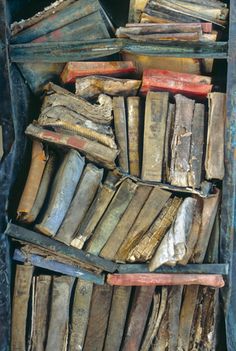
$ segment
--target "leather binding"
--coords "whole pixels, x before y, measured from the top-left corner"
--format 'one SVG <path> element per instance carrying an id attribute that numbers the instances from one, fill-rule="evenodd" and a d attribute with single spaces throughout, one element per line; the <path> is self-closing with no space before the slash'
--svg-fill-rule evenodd
<path id="1" fill-rule="evenodd" d="M 101 76 L 88 76 L 90 77 L 78 78 L 76 80 L 76 95 L 86 99 L 90 98 L 94 98 L 102 94 L 106 94 L 112 96 L 132 96 L 136 95 L 141 84 L 141 80 L 127 79 L 116 78 Z"/>
<path id="2" fill-rule="evenodd" d="M 151 226 L 172 194 L 167 191 L 161 189 L 157 187 L 154 187 L 151 192 L 143 207 L 131 228 L 127 236 L 120 247 L 116 255 L 116 260 L 123 262 L 127 260 L 128 256 L 131 251 L 135 246 L 142 238 L 146 232 Z"/>
<path id="3" fill-rule="evenodd" d="M 72 201 L 63 221 L 61 226 L 56 236 L 56 239 L 61 241 L 67 244 L 67 245 L 71 244 L 74 246 L 72 242 L 77 230 L 83 219 L 93 200 L 103 176 L 103 169 L 98 169 L 95 165 L 88 163 L 84 170 L 77 188 Z"/>
<path id="4" fill-rule="evenodd" d="M 165 182 L 169 182 L 170 175 L 171 157 L 171 144 L 173 135 L 175 118 L 175 104 L 169 103 L 167 119 L 166 124 L 165 143 L 164 150 L 163 169 L 163 179 Z"/>
<path id="5" fill-rule="evenodd" d="M 95 285 L 93 291 L 91 304 L 89 318 L 88 326 L 85 341 L 83 351 L 94 351 L 95 348 L 98 351 L 102 351 L 105 338 L 108 320 L 111 303 L 113 290 L 111 286 L 106 284 L 102 286 Z"/>
<path id="6" fill-rule="evenodd" d="M 30 223 L 35 219 L 31 216 L 31 212 L 37 196 L 39 189 L 41 181 L 46 164 L 47 158 L 43 148 L 43 144 L 39 142 L 34 141 L 32 145 L 31 163 L 26 183 L 18 206 L 17 213 L 18 220 L 23 222 Z"/>
<path id="7" fill-rule="evenodd" d="M 112 302 L 110 311 L 109 315 L 109 319 L 107 328 L 106 337 L 103 350 L 106 351 L 115 350 L 119 350 L 121 345 L 128 309 L 130 298 L 131 291 L 131 287 L 116 286 L 113 290 Z"/>
<path id="8" fill-rule="evenodd" d="M 205 162 L 206 178 L 209 179 L 223 179 L 224 175 L 224 137 L 225 131 L 226 109 L 226 94 L 216 92 L 209 94 L 208 99 L 209 106 L 208 123 L 207 142 Z"/>
<path id="9" fill-rule="evenodd" d="M 153 187 L 143 185 L 139 185 L 135 192 L 134 196 L 126 210 L 116 226 L 108 240 L 103 248 L 100 253 L 100 257 L 101 256 L 107 259 L 114 260 L 116 256 L 116 254 L 125 238 L 126 238 L 131 228 L 140 212 L 144 205 Z"/>
<path id="10" fill-rule="evenodd" d="M 95 255 L 99 255 L 100 252 L 106 243 L 119 221 L 122 215 L 123 215 L 132 199 L 135 193 L 137 186 L 134 182 L 129 179 L 125 179 L 117 190 L 112 200 L 100 222 L 91 238 L 86 247 L 86 251 Z"/>
<path id="11" fill-rule="evenodd" d="M 32 350 L 33 351 L 44 351 L 46 345 L 48 326 L 49 314 L 50 298 L 50 294 L 51 288 L 52 276 L 48 275 L 39 275 L 36 279 L 36 288 L 34 305 L 33 322 Z"/>
<path id="12" fill-rule="evenodd" d="M 145 287 L 135 287 L 135 295 L 132 304 L 126 331 L 124 338 L 124 342 L 122 346 L 122 351 L 134 351 L 139 350 L 146 323 L 151 305 L 155 289 L 155 287 L 151 286 Z"/>
<path id="13" fill-rule="evenodd" d="M 140 129 L 142 121 L 141 120 L 141 112 L 140 97 L 127 97 L 127 110 L 128 130 L 128 134 L 129 156 L 129 170 L 131 175 L 138 177 L 140 176 L 140 150 L 141 146 Z"/>
<path id="14" fill-rule="evenodd" d="M 183 187 L 188 187 L 188 173 L 190 169 L 191 142 L 192 132 L 192 123 L 194 115 L 195 101 L 188 98 L 179 94 L 175 96 L 176 105 L 176 109 L 175 122 L 172 143 L 172 155 L 171 159 L 170 180 L 172 185 Z"/>
<path id="15" fill-rule="evenodd" d="M 109 205 L 115 193 L 118 181 L 120 177 L 111 172 L 109 172 L 103 184 L 100 184 L 97 194 L 94 200 L 86 214 L 78 230 L 76 237 L 73 241 L 74 245 L 78 248 L 81 249 L 86 241 L 91 237 L 94 231 Z"/>
<path id="16" fill-rule="evenodd" d="M 114 97 L 113 99 L 114 121 L 115 131 L 117 143 L 119 148 L 120 152 L 118 156 L 119 164 L 120 168 L 126 173 L 129 173 L 129 164 L 128 145 L 127 124 L 125 101 L 124 97 Z"/>
<path id="17" fill-rule="evenodd" d="M 61 350 L 65 350 L 67 346 L 68 334 L 69 312 L 71 293 L 72 288 L 74 283 L 74 278 L 67 276 L 53 276 L 52 287 L 52 294 L 50 310 L 50 314 L 47 341 L 45 351 Z"/>
<path id="18" fill-rule="evenodd" d="M 33 274 L 34 267 L 29 265 L 16 265 L 16 271 L 14 289 L 12 309 L 12 314 L 11 337 L 11 350 L 18 351 L 26 351 L 26 342 L 27 324 L 28 306 L 30 295 L 30 291 Z"/>
<path id="19" fill-rule="evenodd" d="M 69 342 L 68 351 L 79 351 L 83 350 L 84 341 L 87 329 L 90 309 L 91 300 L 92 296 L 93 288 L 93 283 L 78 279 L 76 284 L 73 302 L 72 312 L 71 327 Z"/>
<path id="20" fill-rule="evenodd" d="M 168 104 L 169 94 L 164 92 L 148 92 L 146 99 L 145 116 L 144 128 L 143 149 L 142 173 L 141 176 L 142 180 L 146 180 L 160 182 L 162 181 L 162 173 L 165 141 L 166 123 L 168 111 Z"/>
<path id="21" fill-rule="evenodd" d="M 57 232 L 67 212 L 73 197 L 77 185 L 83 170 L 84 166 L 84 160 L 79 153 L 71 149 L 65 156 L 61 165 L 57 173 L 53 183 L 48 205 L 42 219 L 40 223 L 35 226 L 36 229 L 46 235 L 50 236 L 54 236 Z"/>

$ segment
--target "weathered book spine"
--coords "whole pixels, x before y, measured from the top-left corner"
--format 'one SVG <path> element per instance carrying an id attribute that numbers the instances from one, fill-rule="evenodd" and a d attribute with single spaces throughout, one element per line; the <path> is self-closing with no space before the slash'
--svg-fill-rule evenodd
<path id="1" fill-rule="evenodd" d="M 86 248 L 86 251 L 95 255 L 99 255 L 100 252 L 106 243 L 119 221 L 122 216 L 126 210 L 134 195 L 137 186 L 134 182 L 129 179 L 125 179 L 121 184 L 113 198 L 107 210 L 98 225 L 95 231 Z"/>
<path id="2" fill-rule="evenodd" d="M 141 176 L 143 180 L 162 182 L 162 165 L 163 161 L 165 140 L 166 122 L 168 110 L 168 104 L 169 94 L 161 92 L 159 93 L 152 92 L 148 92 L 146 99 L 145 115 L 144 130 L 143 151 L 142 172 Z"/>
<path id="3" fill-rule="evenodd" d="M 209 94 L 208 98 L 209 108 L 208 123 L 207 144 L 205 161 L 206 179 L 223 179 L 224 175 L 224 135 L 225 131 L 226 109 L 226 95 L 222 93 L 216 93 L 218 92 Z"/>
<path id="4" fill-rule="evenodd" d="M 118 285 L 125 286 L 160 286 L 167 285 L 165 286 L 184 285 L 202 285 L 211 287 L 220 288 L 225 285 L 224 280 L 222 275 L 214 274 L 211 275 L 207 274 L 175 274 L 143 273 L 134 273 L 130 274 L 108 274 L 107 279 L 107 283 L 114 286 Z"/>
<path id="5" fill-rule="evenodd" d="M 119 165 L 124 172 L 129 173 L 129 164 L 128 145 L 127 124 L 125 101 L 124 97 L 114 97 L 113 100 L 113 105 L 114 121 L 115 131 L 118 147 L 120 151 L 119 156 L 118 154 Z"/>
<path id="6" fill-rule="evenodd" d="M 139 185 L 135 192 L 134 196 L 126 210 L 115 228 L 110 237 L 101 251 L 100 256 L 101 256 L 107 259 L 114 260 L 116 256 L 116 254 L 120 247 L 123 241 L 124 241 L 128 234 L 137 217 L 144 205 L 149 196 L 152 189 L 152 187 Z"/>
<path id="7" fill-rule="evenodd" d="M 61 350 L 65 350 L 67 346 L 68 332 L 69 315 L 69 311 L 71 292 L 74 282 L 74 278 L 67 276 L 54 276 L 52 284 L 52 293 L 49 323 L 47 341 L 45 351 Z"/>
<path id="8" fill-rule="evenodd" d="M 63 221 L 61 226 L 55 238 L 69 245 L 72 241 L 75 235 L 77 230 L 83 219 L 93 200 L 103 176 L 103 169 L 99 169 L 92 164 L 88 164 L 84 170 L 78 186 L 72 201 Z"/>
<path id="9" fill-rule="evenodd" d="M 54 153 L 50 153 L 49 158 L 46 165 L 42 178 L 38 191 L 30 216 L 33 223 L 34 222 L 38 216 L 42 208 L 48 192 L 54 174 L 56 169 L 56 156 Z"/>
<path id="10" fill-rule="evenodd" d="M 149 0 L 132 0 L 130 1 L 129 14 L 129 22 L 132 22 L 137 23 L 140 21 L 141 15 L 148 1 Z"/>
<path id="11" fill-rule="evenodd" d="M 101 76 L 91 76 L 87 77 L 81 78 L 76 79 L 76 95 L 85 98 L 93 98 L 101 94 L 107 94 L 111 96 L 131 96 L 136 95 L 141 84 L 140 80 L 127 79 L 123 79 Z"/>
<path id="12" fill-rule="evenodd" d="M 72 148 L 79 151 L 84 154 L 90 160 L 97 163 L 100 163 L 109 169 L 115 169 L 115 160 L 119 152 L 115 149 L 112 149 L 95 141 L 93 141 L 78 135 L 70 135 L 59 133 L 53 132 L 49 130 L 45 130 L 41 127 L 32 124 L 27 127 L 25 134 L 32 137 L 55 145 L 64 146 L 67 148 Z"/>
<path id="13" fill-rule="evenodd" d="M 89 314 L 92 295 L 93 289 L 93 283 L 84 281 L 80 279 L 78 279 L 75 290 L 74 296 L 72 313 L 71 328 L 68 351 L 79 351 L 83 350 L 83 347 L 86 333 L 88 324 Z"/>
<path id="14" fill-rule="evenodd" d="M 33 274 L 33 266 L 25 265 L 17 265 L 16 270 L 13 299 L 12 314 L 11 339 L 11 351 L 26 351 L 26 328 L 27 322 L 28 304 L 30 296 L 30 291 Z"/>
<path id="15" fill-rule="evenodd" d="M 124 337 L 124 342 L 122 346 L 122 351 L 135 351 L 139 349 L 144 331 L 149 312 L 151 305 L 155 289 L 155 287 L 151 286 L 145 287 L 137 287 L 135 291 L 135 295 L 130 314 L 128 322 L 127 329 L 126 333 Z"/>
<path id="16" fill-rule="evenodd" d="M 177 351 L 178 341 L 179 324 L 180 318 L 180 314 L 181 304 L 182 300 L 183 286 L 173 286 L 170 291 L 168 298 L 169 309 L 168 312 L 169 333 L 168 350 L 171 351 Z"/>
<path id="17" fill-rule="evenodd" d="M 154 341 L 153 339 L 152 351 L 166 351 L 167 347 L 168 349 L 169 333 L 169 327 L 168 318 L 169 312 L 168 295 L 168 291 L 169 289 L 165 288 L 162 288 L 162 290 L 165 289 L 167 290 L 166 292 L 167 296 L 167 302 L 165 306 L 165 309 L 162 314 L 162 319 L 160 320 L 160 324 L 156 334 L 155 337 Z"/>
<path id="18" fill-rule="evenodd" d="M 172 156 L 171 161 L 170 180 L 172 185 L 183 187 L 188 187 L 188 173 L 190 169 L 191 138 L 192 132 L 192 122 L 194 114 L 195 101 L 194 101 L 179 94 L 175 96 L 176 104 L 176 110 L 174 130 L 172 142 Z"/>
<path id="19" fill-rule="evenodd" d="M 113 292 L 111 308 L 109 315 L 109 319 L 104 346 L 103 350 L 106 351 L 115 350 L 119 350 L 121 345 L 122 341 L 127 314 L 130 298 L 131 291 L 131 287 L 126 287 L 118 286 L 113 288 Z"/>
<path id="20" fill-rule="evenodd" d="M 163 177 L 165 181 L 169 182 L 170 173 L 171 161 L 171 143 L 173 135 L 175 119 L 175 104 L 169 103 L 168 113 L 167 118 L 166 124 L 165 143 L 164 153 L 163 168 Z"/>
<path id="21" fill-rule="evenodd" d="M 101 74 L 105 76 L 118 76 L 131 74 L 136 72 L 136 68 L 132 61 L 123 61 L 101 62 L 86 62 L 80 61 L 82 62 L 71 62 L 67 63 L 61 75 L 61 79 L 64 84 L 69 83 L 75 83 L 76 77 L 82 77 L 92 75 L 97 75 Z"/>
<path id="22" fill-rule="evenodd" d="M 77 233 L 76 238 L 73 239 L 73 243 L 77 248 L 81 249 L 86 241 L 91 237 L 96 227 L 104 214 L 114 195 L 116 190 L 116 184 L 120 178 L 114 174 L 110 172 L 107 177 L 104 183 L 100 185 L 99 189 L 95 198 L 84 218 L 79 228 Z"/>
<path id="23" fill-rule="evenodd" d="M 76 1 L 58 12 L 53 16 L 48 17 L 24 30 L 16 35 L 12 38 L 12 42 L 17 44 L 30 42 L 35 39 L 39 37 L 55 30 L 75 21 L 88 15 L 94 12 L 99 10 L 99 4 L 97 1 L 87 0 L 83 0 L 79 2 Z"/>
<path id="24" fill-rule="evenodd" d="M 146 69 L 144 72 L 144 79 L 149 79 L 153 77 L 159 78 L 159 80 L 166 79 L 168 79 L 185 83 L 199 84 L 204 85 L 211 84 L 212 78 L 207 76 L 199 75 L 196 74 L 182 73 L 177 72 L 168 70 L 152 69 Z"/>
<path id="25" fill-rule="evenodd" d="M 200 41 L 202 37 L 199 33 L 195 32 L 191 33 L 165 33 L 145 34 L 140 35 L 126 34 L 122 34 L 122 36 L 117 36 L 120 37 L 124 37 L 136 41 L 140 43 L 143 42 L 155 43 L 160 43 L 160 41 L 179 41 L 179 42 L 183 41 L 187 42 L 189 41 L 194 42 L 192 41 L 198 42 Z"/>
<path id="26" fill-rule="evenodd" d="M 184 31 L 189 31 L 189 28 L 191 28 L 198 32 L 199 28 L 201 29 L 203 33 L 211 33 L 212 31 L 212 23 L 208 23 L 204 22 L 200 23 L 160 23 L 160 24 L 153 22 L 155 23 L 127 23 L 125 27 L 126 29 L 128 28 L 132 28 L 141 30 L 146 31 L 152 31 L 153 29 L 167 32 L 174 31 Z"/>
<path id="27" fill-rule="evenodd" d="M 91 305 L 90 309 L 88 326 L 84 346 L 83 351 L 94 351 L 96 348 L 96 351 L 102 351 L 105 338 L 110 309 L 112 297 L 112 293 L 113 289 L 108 285 L 98 286 L 100 285 L 95 285 L 93 291 Z"/>
<path id="28" fill-rule="evenodd" d="M 132 262 L 136 261 L 141 262 L 149 261 L 160 244 L 165 234 L 173 222 L 176 216 L 179 207 L 182 201 L 180 198 L 176 197 L 170 199 L 169 199 L 160 214 L 155 221 L 149 230 L 145 234 L 138 244 L 130 252 L 128 256 L 128 261 Z"/>
<path id="29" fill-rule="evenodd" d="M 34 305 L 33 328 L 32 347 L 32 351 L 44 351 L 45 349 L 47 336 L 48 324 L 49 315 L 50 297 L 50 293 L 52 278 L 50 275 L 41 275 L 36 278 L 36 291 Z"/>
<path id="30" fill-rule="evenodd" d="M 141 140 L 140 136 L 141 118 L 141 114 L 140 97 L 127 97 L 127 109 L 128 131 L 128 137 L 129 159 L 129 171 L 131 175 L 138 177 L 140 176 L 140 148 Z"/>
<path id="31" fill-rule="evenodd" d="M 153 223 L 172 194 L 167 191 L 163 190 L 157 187 L 154 187 L 151 192 L 143 207 L 130 230 L 127 236 L 120 247 L 116 255 L 116 259 L 122 261 L 126 261 L 130 252 L 142 238 L 143 236 Z"/>
<path id="32" fill-rule="evenodd" d="M 31 163 L 27 179 L 22 196 L 21 197 L 19 205 L 18 204 L 17 215 L 18 219 L 23 222 L 30 223 L 34 220 L 31 216 L 31 213 L 40 185 L 43 174 L 46 164 L 47 159 L 44 151 L 43 146 L 40 142 L 34 141 L 32 147 Z"/>
<path id="33" fill-rule="evenodd" d="M 61 165 L 53 183 L 52 188 L 51 194 L 47 208 L 42 220 L 39 224 L 36 225 L 36 229 L 45 234 L 50 236 L 54 236 L 58 230 L 64 218 L 72 200 L 77 185 L 83 170 L 84 166 L 84 160 L 79 153 L 73 150 L 70 150 L 65 157 Z"/>

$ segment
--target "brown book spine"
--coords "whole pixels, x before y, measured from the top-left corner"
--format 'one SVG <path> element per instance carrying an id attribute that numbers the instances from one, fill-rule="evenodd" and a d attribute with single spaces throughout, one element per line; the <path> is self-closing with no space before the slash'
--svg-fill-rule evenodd
<path id="1" fill-rule="evenodd" d="M 182 300 L 183 286 L 174 286 L 170 288 L 170 292 L 168 297 L 168 301 L 169 307 L 168 314 L 169 332 L 168 351 L 177 351 L 178 341 L 179 324 L 180 314 L 181 304 Z"/>
<path id="2" fill-rule="evenodd" d="M 139 185 L 134 195 L 134 196 L 126 210 L 115 228 L 110 237 L 101 251 L 100 256 L 101 256 L 107 259 L 114 260 L 117 252 L 128 234 L 137 217 L 145 203 L 152 189 L 152 187 Z"/>
<path id="3" fill-rule="evenodd" d="M 120 151 L 119 156 L 118 154 L 119 165 L 124 172 L 129 173 L 129 168 L 128 147 L 127 125 L 125 102 L 125 101 L 124 97 L 114 97 L 113 99 L 114 121 L 115 131 L 118 147 Z"/>
<path id="4" fill-rule="evenodd" d="M 26 351 L 26 336 L 27 324 L 28 304 L 30 296 L 30 291 L 33 274 L 34 266 L 24 265 L 17 265 L 16 270 L 13 299 L 12 314 L 11 337 L 11 351 Z"/>
<path id="5" fill-rule="evenodd" d="M 127 97 L 127 108 L 128 130 L 128 136 L 129 158 L 129 170 L 131 175 L 138 177 L 140 176 L 140 147 L 141 141 L 140 134 L 141 118 L 141 114 L 140 97 Z"/>
<path id="6" fill-rule="evenodd" d="M 162 182 L 162 171 L 164 152 L 166 124 L 168 109 L 168 104 L 169 94 L 164 92 L 148 92 L 146 99 L 145 115 L 144 130 L 143 151 L 142 172 L 141 176 L 143 180 Z"/>
<path id="7" fill-rule="evenodd" d="M 47 159 L 44 151 L 42 143 L 34 141 L 32 147 L 32 152 L 30 169 L 28 175 L 26 183 L 24 189 L 17 211 L 17 215 L 19 220 L 24 222 L 31 223 L 33 220 L 31 213 L 34 203 L 36 199 L 40 184 L 46 164 Z"/>
<path id="8" fill-rule="evenodd" d="M 175 104 L 169 103 L 168 113 L 167 118 L 166 126 L 165 143 L 164 155 L 163 168 L 163 177 L 165 181 L 169 182 L 170 173 L 171 161 L 171 143 L 173 135 L 174 128 L 175 114 Z"/>
<path id="9" fill-rule="evenodd" d="M 91 305 L 90 309 L 88 326 L 84 346 L 83 351 L 102 351 L 105 338 L 110 309 L 113 289 L 108 285 L 98 286 L 100 285 L 95 285 L 93 291 Z"/>
<path id="10" fill-rule="evenodd" d="M 137 287 L 135 291 L 135 296 L 133 301 L 129 318 L 126 332 L 124 338 L 124 342 L 122 346 L 122 351 L 135 351 L 139 349 L 144 331 L 149 312 L 153 298 L 155 287 L 151 286 L 147 286 L 143 287 Z"/>

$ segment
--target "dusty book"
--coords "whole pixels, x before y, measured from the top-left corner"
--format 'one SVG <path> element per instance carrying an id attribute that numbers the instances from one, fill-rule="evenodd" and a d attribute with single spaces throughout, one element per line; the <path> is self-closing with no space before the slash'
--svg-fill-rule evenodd
<path id="1" fill-rule="evenodd" d="M 141 15 L 148 1 L 149 0 L 132 0 L 130 1 L 129 14 L 129 22 L 136 23 L 140 21 L 141 17 Z"/>
<path id="2" fill-rule="evenodd" d="M 132 61 L 115 61 L 101 62 L 103 61 L 97 62 L 86 62 L 82 61 L 80 62 L 70 62 L 66 64 L 61 75 L 61 79 L 64 84 L 69 83 L 74 83 L 77 77 L 82 77 L 92 75 L 100 75 L 118 77 L 127 75 L 132 74 L 136 72 L 136 67 Z"/>
<path id="3" fill-rule="evenodd" d="M 146 99 L 144 126 L 143 149 L 142 171 L 141 176 L 142 180 L 146 180 L 160 182 L 162 181 L 162 171 L 164 152 L 165 139 L 166 123 L 168 111 L 168 104 L 169 94 L 164 92 L 148 92 Z"/>
<path id="4" fill-rule="evenodd" d="M 170 173 L 171 161 L 171 144 L 174 130 L 175 116 L 175 104 L 169 103 L 167 119 L 166 124 L 165 143 L 164 151 L 163 168 L 163 177 L 164 181 L 169 182 Z"/>
<path id="5" fill-rule="evenodd" d="M 141 128 L 142 124 L 141 115 L 141 104 L 140 97 L 127 97 L 127 111 L 128 133 L 128 143 L 129 165 L 129 171 L 131 175 L 138 177 L 140 176 L 140 166 L 141 160 L 140 161 L 141 138 Z"/>
<path id="6" fill-rule="evenodd" d="M 128 145 L 127 124 L 127 117 L 124 97 L 114 97 L 113 100 L 114 125 L 115 129 L 115 133 L 118 147 L 120 152 L 119 153 L 118 157 L 119 165 L 121 168 L 125 173 L 129 173 L 129 160 Z"/>

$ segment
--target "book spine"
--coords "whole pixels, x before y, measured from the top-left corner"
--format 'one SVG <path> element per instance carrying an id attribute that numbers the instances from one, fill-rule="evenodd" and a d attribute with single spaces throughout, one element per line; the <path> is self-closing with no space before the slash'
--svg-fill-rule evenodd
<path id="1" fill-rule="evenodd" d="M 89 314 L 92 295 L 93 289 L 93 283 L 84 281 L 80 279 L 77 282 L 74 295 L 72 314 L 71 327 L 68 351 L 79 351 L 83 350 L 83 347 L 86 333 L 88 324 Z"/>
<path id="2" fill-rule="evenodd" d="M 144 79 L 148 79 L 157 78 L 161 80 L 164 79 L 168 79 L 176 81 L 185 83 L 200 84 L 204 85 L 211 84 L 212 78 L 207 76 L 185 73 L 181 73 L 168 70 L 150 69 L 146 69 L 144 72 Z"/>
<path id="3" fill-rule="evenodd" d="M 117 225 L 103 248 L 100 253 L 100 256 L 110 260 L 114 260 L 119 249 L 123 242 L 127 236 L 129 231 L 134 223 L 137 217 L 144 205 L 150 193 L 152 188 L 148 186 L 143 186 L 139 185 L 135 193 L 133 198 L 130 203 Z"/>
<path id="4" fill-rule="evenodd" d="M 148 92 L 146 100 L 145 115 L 144 130 L 143 151 L 142 174 L 141 176 L 142 180 L 145 180 L 161 182 L 162 180 L 162 166 L 163 160 L 165 139 L 166 123 L 167 116 L 168 110 L 168 104 L 169 94 L 161 92 L 162 93 Z"/>
<path id="5" fill-rule="evenodd" d="M 124 342 L 122 346 L 122 351 L 135 351 L 139 349 L 144 331 L 149 312 L 151 305 L 155 289 L 156 288 L 152 286 L 138 287 L 135 290 L 135 295 L 130 314 L 128 322 L 127 329 L 126 333 L 124 337 Z"/>
<path id="6" fill-rule="evenodd" d="M 224 136 L 225 130 L 226 108 L 226 95 L 222 93 L 213 93 L 208 96 L 209 109 L 208 122 L 207 144 L 205 161 L 206 179 L 223 179 L 224 175 Z"/>
<path id="7" fill-rule="evenodd" d="M 54 236 L 58 230 L 64 218 L 72 200 L 77 185 L 83 170 L 84 166 L 84 160 L 75 150 L 70 150 L 65 157 L 54 180 L 48 205 L 44 214 L 43 218 L 40 223 L 36 225 L 36 229 L 46 235 Z"/>
<path id="8" fill-rule="evenodd" d="M 32 147 L 31 163 L 26 183 L 24 189 L 23 193 L 20 200 L 17 211 L 18 220 L 28 223 L 32 222 L 31 212 L 40 186 L 40 184 L 46 164 L 47 159 L 44 151 L 43 146 L 40 142 L 34 141 Z"/>
<path id="9" fill-rule="evenodd" d="M 171 161 L 171 143 L 173 135 L 175 118 L 175 104 L 173 104 L 169 103 L 168 113 L 167 118 L 166 124 L 165 143 L 164 151 L 163 170 L 163 179 L 168 182 L 169 182 L 170 173 Z"/>
<path id="10" fill-rule="evenodd" d="M 67 276 L 54 276 L 52 283 L 52 296 L 50 310 L 50 314 L 48 330 L 48 334 L 46 346 L 45 351 L 61 350 L 65 350 L 67 346 L 68 333 L 69 313 L 70 300 L 72 287 L 74 282 L 74 278 Z"/>
<path id="11" fill-rule="evenodd" d="M 119 221 L 122 216 L 126 210 L 134 195 L 137 185 L 129 179 L 125 179 L 121 184 L 111 202 L 107 210 L 101 220 L 87 246 L 86 247 L 86 251 L 95 255 L 99 255 L 100 252 L 106 243 Z"/>
<path id="12" fill-rule="evenodd" d="M 119 156 L 118 154 L 119 165 L 121 168 L 125 173 L 129 173 L 129 167 L 128 146 L 127 125 L 125 102 L 125 101 L 124 97 L 114 97 L 113 100 L 113 105 L 114 121 L 115 131 L 118 147 L 120 151 Z"/>
<path id="13" fill-rule="evenodd" d="M 170 351 L 175 351 L 177 350 L 178 342 L 178 334 L 179 330 L 180 314 L 181 304 L 182 300 L 183 286 L 175 286 L 171 287 L 170 292 L 168 298 L 169 309 L 168 312 L 169 334 L 168 349 Z"/>
<path id="14" fill-rule="evenodd" d="M 75 235 L 77 230 L 83 219 L 93 200 L 103 176 L 103 169 L 99 169 L 92 164 L 88 164 L 85 168 L 83 172 L 82 176 L 72 201 L 63 221 L 61 226 L 55 238 L 69 245 L 72 241 Z"/>
<path id="15" fill-rule="evenodd" d="M 121 345 L 122 341 L 127 314 L 130 298 L 131 291 L 131 287 L 126 287 L 118 286 L 113 288 L 113 294 L 111 308 L 109 316 L 109 320 L 106 335 L 106 337 L 103 350 L 106 351 L 115 350 L 119 350 Z"/>
<path id="16" fill-rule="evenodd" d="M 127 97 L 127 108 L 128 130 L 128 137 L 129 159 L 129 170 L 131 175 L 138 177 L 140 176 L 140 151 L 139 153 L 141 141 L 140 134 L 141 118 L 141 114 L 140 97 Z"/>
<path id="17" fill-rule="evenodd" d="M 51 287 L 52 277 L 48 275 L 41 275 L 36 278 L 36 291 L 34 305 L 33 328 L 32 347 L 32 351 L 43 351 L 45 350 L 47 334 L 48 326 L 49 313 L 50 299 L 50 291 Z"/>
<path id="18" fill-rule="evenodd" d="M 26 351 L 26 334 L 27 326 L 28 304 L 30 296 L 30 291 L 33 274 L 33 266 L 25 265 L 17 265 L 16 270 L 13 299 L 12 312 L 11 338 L 11 350 L 18 351 Z"/>
<path id="19" fill-rule="evenodd" d="M 94 351 L 95 347 L 97 351 L 102 351 L 105 338 L 108 320 L 111 303 L 112 297 L 112 293 L 113 289 L 109 285 L 105 285 L 101 286 L 95 285 L 93 291 L 91 305 L 90 309 L 88 326 L 84 346 L 83 351 Z"/>

